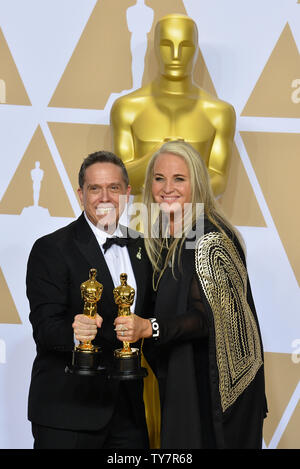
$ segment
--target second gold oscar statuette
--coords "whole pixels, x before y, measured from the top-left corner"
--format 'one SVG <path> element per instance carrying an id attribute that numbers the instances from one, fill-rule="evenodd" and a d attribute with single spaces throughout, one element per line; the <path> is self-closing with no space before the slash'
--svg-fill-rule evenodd
<path id="1" fill-rule="evenodd" d="M 131 348 L 130 343 L 124 340 L 122 349 L 116 349 L 114 353 L 114 364 L 112 372 L 110 374 L 111 378 L 122 380 L 135 379 L 141 379 L 147 376 L 147 370 L 140 365 L 140 354 L 138 348 Z M 115 302 L 118 306 L 118 316 L 131 316 L 132 314 L 130 309 L 134 301 L 135 291 L 131 286 L 127 284 L 127 274 L 123 272 L 120 276 L 120 280 L 121 284 L 113 290 Z"/>

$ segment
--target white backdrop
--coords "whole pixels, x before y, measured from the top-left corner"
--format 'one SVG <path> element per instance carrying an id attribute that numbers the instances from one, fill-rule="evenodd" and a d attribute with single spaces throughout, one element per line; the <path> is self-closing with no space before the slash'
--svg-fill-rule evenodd
<path id="1" fill-rule="evenodd" d="M 49 122 L 77 124 L 109 125 L 110 108 L 119 90 L 114 90 L 103 108 L 50 107 L 49 103 L 95 7 L 98 0 L 0 0 L 0 52 L 4 51 L 0 58 L 0 201 L 8 197 L 8 207 L 13 206 L 12 199 L 18 200 L 19 212 L 0 207 L 0 289 L 3 293 L 0 305 L 0 448 L 32 448 L 31 426 L 27 420 L 27 400 L 31 369 L 35 351 L 30 324 L 28 320 L 29 309 L 25 291 L 26 264 L 29 252 L 35 239 L 66 224 L 81 213 L 64 161 L 49 126 Z M 299 419 L 300 376 L 300 305 L 299 284 L 258 177 L 240 132 L 261 132 L 299 134 L 300 124 L 300 92 L 295 99 L 296 113 L 293 117 L 242 116 L 243 110 L 287 22 L 299 49 L 300 43 L 300 4 L 295 0 L 183 0 L 182 4 L 198 26 L 200 48 L 215 89 L 220 98 L 234 105 L 237 117 L 236 145 L 265 222 L 265 226 L 239 226 L 247 244 L 249 273 L 262 332 L 265 350 L 270 356 L 287 355 L 293 364 L 293 385 L 280 405 L 265 447 L 276 448 L 293 415 Z M 38 128 L 40 129 L 52 160 L 54 170 L 59 174 L 58 185 L 62 187 L 70 208 L 68 216 L 54 216 L 38 207 L 22 210 L 33 204 L 22 203 L 23 192 L 33 191 L 28 169 L 23 174 L 24 188 L 17 171 Z M 136 62 L 132 62 L 134 87 L 138 87 L 147 43 L 145 31 L 136 29 L 132 48 L 133 56 L 140 54 Z M 9 84 L 1 71 L 10 52 L 16 80 L 23 84 L 28 99 L 12 102 L 9 93 Z M 293 200 L 294 207 L 289 207 L 291 215 L 298 211 L 298 200 Z M 147 25 L 140 20 L 141 11 L 135 10 L 137 25 Z M 123 0 L 112 0 L 116 8 Z M 49 198 L 56 187 L 48 187 Z M 113 28 L 114 16 L 108 18 Z M 300 81 L 300 66 L 298 76 L 293 76 Z M 177 12 L 170 7 L 169 13 Z M 37 153 L 33 158 L 40 160 Z M 278 186 L 277 191 L 286 189 Z"/>

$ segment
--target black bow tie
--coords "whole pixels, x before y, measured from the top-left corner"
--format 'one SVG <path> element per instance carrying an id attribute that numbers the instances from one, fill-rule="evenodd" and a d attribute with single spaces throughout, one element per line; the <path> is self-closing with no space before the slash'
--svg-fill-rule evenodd
<path id="1" fill-rule="evenodd" d="M 113 236 L 115 237 L 107 238 L 104 244 L 103 245 L 104 253 L 114 244 L 116 244 L 121 247 L 128 246 L 130 242 L 130 238 L 121 237 Z"/>

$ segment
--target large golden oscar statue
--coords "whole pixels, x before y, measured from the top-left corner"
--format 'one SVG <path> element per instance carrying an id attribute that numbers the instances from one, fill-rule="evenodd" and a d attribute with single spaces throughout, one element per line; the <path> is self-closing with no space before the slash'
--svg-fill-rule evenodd
<path id="1" fill-rule="evenodd" d="M 157 23 L 155 31 L 155 49 L 159 65 L 159 74 L 151 83 L 135 91 L 116 100 L 111 111 L 111 127 L 114 151 L 125 162 L 128 172 L 133 195 L 141 195 L 145 172 L 149 160 L 153 153 L 164 141 L 183 139 L 195 147 L 207 164 L 211 179 L 213 190 L 216 196 L 222 194 L 226 185 L 230 158 L 235 128 L 235 112 L 231 105 L 214 97 L 193 82 L 193 70 L 198 48 L 198 35 L 197 26 L 191 18 L 178 14 L 171 14 L 164 17 Z"/>

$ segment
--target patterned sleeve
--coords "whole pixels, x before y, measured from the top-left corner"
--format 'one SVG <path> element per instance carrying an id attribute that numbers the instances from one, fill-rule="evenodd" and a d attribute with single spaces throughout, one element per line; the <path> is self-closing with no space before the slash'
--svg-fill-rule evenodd
<path id="1" fill-rule="evenodd" d="M 255 317 L 247 301 L 247 270 L 234 243 L 222 233 L 212 232 L 202 236 L 197 243 L 195 253 L 195 265 L 200 284 L 212 312 L 216 347 L 216 356 L 219 378 L 219 390 L 223 412 L 235 402 L 253 380 L 262 363 L 261 345 L 258 327 Z"/>

